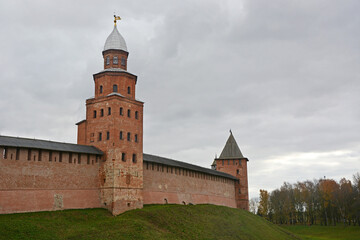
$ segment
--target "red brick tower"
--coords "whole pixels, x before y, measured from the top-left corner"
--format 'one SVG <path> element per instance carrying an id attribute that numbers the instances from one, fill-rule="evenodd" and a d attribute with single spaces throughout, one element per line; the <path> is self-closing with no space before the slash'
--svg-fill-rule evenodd
<path id="1" fill-rule="evenodd" d="M 228 139 L 222 152 L 221 153 L 219 158 L 215 158 L 215 162 L 212 166 L 216 168 L 217 171 L 221 171 L 237 177 L 239 180 L 235 187 L 236 200 L 237 208 L 249 210 L 248 184 L 247 169 L 247 165 L 248 159 L 243 156 L 241 152 L 231 131 L 230 130 L 230 135 Z"/>
<path id="2" fill-rule="evenodd" d="M 128 53 L 125 41 L 118 31 L 115 23 L 114 29 L 107 39 L 102 53 L 104 60 L 104 70 L 93 75 L 95 86 L 95 97 L 86 100 L 86 119 L 78 123 L 78 144 L 83 144 L 96 146 L 105 153 L 101 167 L 100 173 L 101 187 L 101 198 L 103 205 L 107 208 L 115 215 L 134 208 L 142 208 L 143 204 L 142 194 L 143 182 L 143 102 L 135 99 L 135 87 L 137 80 L 137 76 L 127 72 L 127 63 Z"/>

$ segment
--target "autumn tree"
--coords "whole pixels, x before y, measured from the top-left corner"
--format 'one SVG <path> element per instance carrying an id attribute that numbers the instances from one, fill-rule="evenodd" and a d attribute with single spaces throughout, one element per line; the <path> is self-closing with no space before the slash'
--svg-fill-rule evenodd
<path id="1" fill-rule="evenodd" d="M 260 199 L 259 203 L 258 212 L 259 214 L 267 219 L 268 219 L 269 205 L 269 195 L 268 191 L 260 189 Z"/>

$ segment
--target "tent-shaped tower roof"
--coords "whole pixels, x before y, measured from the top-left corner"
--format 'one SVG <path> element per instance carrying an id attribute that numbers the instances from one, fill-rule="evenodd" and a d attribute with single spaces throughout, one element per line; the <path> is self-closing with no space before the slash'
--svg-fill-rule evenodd
<path id="1" fill-rule="evenodd" d="M 219 158 L 217 159 L 235 159 L 244 158 L 244 157 L 238 145 L 237 144 L 235 139 L 231 131 L 230 130 L 230 135 L 226 143 L 224 148 L 221 153 Z"/>

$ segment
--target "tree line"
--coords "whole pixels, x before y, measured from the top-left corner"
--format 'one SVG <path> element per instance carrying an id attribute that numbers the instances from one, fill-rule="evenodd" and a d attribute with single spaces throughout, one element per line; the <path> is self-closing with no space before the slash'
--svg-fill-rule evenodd
<path id="1" fill-rule="evenodd" d="M 360 226 L 360 174 L 356 173 L 353 177 L 353 182 L 343 178 L 338 182 L 332 179 L 320 179 L 311 181 L 309 180 L 292 184 L 285 182 L 281 187 L 270 192 L 261 189 L 259 199 L 251 199 L 250 204 L 250 211 L 263 217 L 276 224 L 304 224 L 308 225 L 319 224 L 328 226 L 337 224 L 352 225 L 356 225 Z"/>

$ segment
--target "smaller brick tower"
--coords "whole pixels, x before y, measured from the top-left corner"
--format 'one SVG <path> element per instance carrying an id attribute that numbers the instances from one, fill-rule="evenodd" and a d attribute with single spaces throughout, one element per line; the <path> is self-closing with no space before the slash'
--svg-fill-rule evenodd
<path id="1" fill-rule="evenodd" d="M 86 119 L 78 123 L 78 144 L 92 145 L 100 149 L 104 152 L 104 156 L 99 175 L 101 184 L 100 189 L 101 199 L 103 206 L 107 208 L 115 215 L 134 208 L 142 208 L 143 204 L 142 194 L 143 184 L 143 102 L 135 99 L 135 86 L 137 82 L 137 77 L 127 71 L 127 60 L 129 55 L 125 41 L 118 31 L 116 25 L 116 17 L 114 29 L 108 37 L 105 43 L 104 49 L 102 53 L 104 60 L 104 70 L 93 75 L 95 86 L 95 97 L 86 100 Z"/>
<path id="2" fill-rule="evenodd" d="M 225 146 L 220 155 L 219 158 L 215 158 L 214 162 L 211 166 L 218 171 L 224 172 L 234 176 L 238 178 L 239 180 L 235 187 L 236 200 L 237 208 L 249 210 L 248 184 L 247 169 L 247 165 L 248 159 L 244 157 L 239 148 L 233 135 L 230 130 L 230 135 L 225 145 Z"/>

